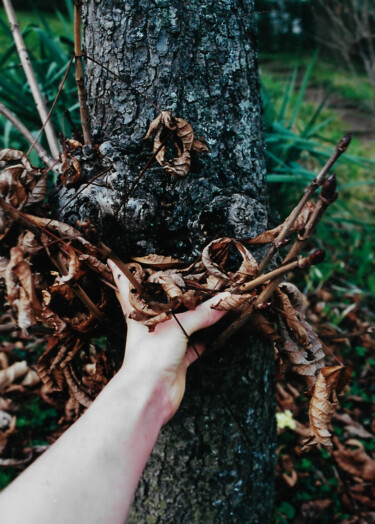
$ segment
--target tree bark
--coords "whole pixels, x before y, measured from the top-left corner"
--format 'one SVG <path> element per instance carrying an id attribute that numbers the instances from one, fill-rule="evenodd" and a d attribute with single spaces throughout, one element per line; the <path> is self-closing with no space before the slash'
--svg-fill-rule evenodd
<path id="1" fill-rule="evenodd" d="M 116 252 L 125 259 L 142 254 L 161 253 L 191 261 L 198 256 L 205 245 L 217 236 L 249 237 L 264 231 L 268 222 L 259 86 L 253 1 L 249 0 L 153 0 L 88 0 L 85 4 L 84 38 L 86 55 L 108 69 L 86 58 L 86 78 L 94 142 L 100 143 L 101 161 L 86 147 L 85 172 L 88 179 L 106 165 L 114 165 L 114 171 L 99 186 L 93 185 L 84 190 L 73 203 L 65 205 L 77 188 L 64 189 L 60 196 L 60 218 L 72 222 L 90 217 Z M 268 522 L 272 515 L 274 454 L 273 357 L 271 349 L 255 342 L 246 329 L 225 349 L 195 365 L 189 374 L 186 394 L 180 411 L 163 430 L 139 486 L 129 523 L 179 523 Z M 155 161 L 145 173 L 123 207 L 124 197 L 152 153 L 152 142 L 141 141 L 151 120 L 159 114 L 151 103 L 189 121 L 199 139 L 203 135 L 211 153 L 193 157 L 191 171 L 185 178 L 170 177 Z"/>

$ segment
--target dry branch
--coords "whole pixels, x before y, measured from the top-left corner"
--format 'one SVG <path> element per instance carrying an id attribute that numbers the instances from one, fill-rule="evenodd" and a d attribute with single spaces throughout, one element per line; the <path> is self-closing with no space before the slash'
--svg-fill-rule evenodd
<path id="1" fill-rule="evenodd" d="M 286 237 L 290 229 L 307 202 L 315 191 L 323 184 L 325 177 L 330 169 L 338 159 L 347 149 L 350 143 L 351 138 L 350 135 L 346 135 L 341 139 L 334 152 L 317 176 L 312 182 L 297 205 L 284 223 L 284 227 L 272 244 L 266 255 L 259 265 L 259 273 L 263 273 L 266 267 Z"/>
<path id="2" fill-rule="evenodd" d="M 92 146 L 92 142 L 88 119 L 87 104 L 87 93 L 84 82 L 82 60 L 81 28 L 82 4 L 82 0 L 74 0 L 74 42 L 75 64 L 75 77 L 77 85 L 80 109 L 81 122 L 84 141 L 85 145 Z"/>
<path id="3" fill-rule="evenodd" d="M 46 135 L 50 150 L 53 157 L 56 160 L 59 156 L 59 148 L 57 139 L 53 128 L 50 122 L 48 122 L 48 115 L 47 108 L 35 76 L 30 60 L 20 29 L 11 1 L 12 0 L 3 0 L 4 7 L 8 18 L 10 27 L 20 60 L 28 82 L 39 114 L 43 125 L 46 123 L 45 128 Z"/>
<path id="4" fill-rule="evenodd" d="M 0 102 L 0 112 L 5 118 L 11 122 L 14 126 L 29 143 L 32 144 L 35 150 L 39 157 L 44 163 L 47 167 L 56 172 L 57 172 L 57 168 L 54 161 L 43 147 L 35 141 L 35 139 L 31 132 L 24 126 L 12 112 L 8 110 L 5 105 Z"/>

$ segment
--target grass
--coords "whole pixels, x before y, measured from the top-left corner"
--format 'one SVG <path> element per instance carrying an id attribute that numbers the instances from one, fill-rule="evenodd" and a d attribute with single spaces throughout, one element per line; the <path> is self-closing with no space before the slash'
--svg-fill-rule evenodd
<path id="1" fill-rule="evenodd" d="M 60 16 L 54 13 L 43 13 L 41 18 L 41 13 L 34 11 L 22 11 L 17 10 L 16 14 L 25 39 L 29 49 L 33 52 L 38 52 L 38 46 L 39 40 L 36 33 L 26 28 L 31 27 L 31 26 L 40 30 L 43 30 L 47 24 L 51 31 L 56 35 L 63 35 L 66 31 L 66 23 Z M 0 36 L 0 55 L 2 56 L 4 51 L 8 50 L 12 42 L 7 17 L 4 8 L 0 8 L 0 19 L 1 29 Z"/>
<path id="2" fill-rule="evenodd" d="M 261 77 L 263 89 L 268 180 L 270 184 L 271 206 L 285 216 L 297 201 L 302 190 L 313 178 L 343 135 L 350 130 L 350 122 L 344 120 L 339 111 L 328 106 L 332 91 L 326 91 L 326 83 L 331 71 L 331 64 L 324 61 L 317 55 L 297 58 L 294 66 L 284 64 L 283 60 L 290 59 L 290 55 L 281 55 L 278 59 L 261 64 Z M 312 270 L 305 281 L 305 290 L 309 291 L 323 285 L 326 280 L 333 277 L 345 282 L 344 287 L 357 287 L 370 302 L 374 298 L 375 284 L 372 269 L 374 261 L 371 248 L 375 225 L 375 179 L 373 174 L 375 166 L 375 148 L 371 139 L 366 139 L 366 134 L 354 132 L 349 150 L 335 166 L 338 181 L 339 199 L 329 210 L 319 227 L 319 238 L 314 242 L 320 247 L 325 247 L 330 255 L 325 263 Z M 367 122 L 367 114 L 357 110 L 356 125 Z M 347 78 L 344 72 L 336 72 L 336 82 L 341 74 L 341 86 Z M 317 89 L 320 94 L 318 101 L 309 96 L 312 89 L 315 96 Z M 359 106 L 360 94 L 352 92 L 352 100 L 356 98 Z"/>
<path id="3" fill-rule="evenodd" d="M 53 14 L 44 14 L 33 12 L 17 12 L 20 25 L 35 73 L 43 95 L 49 107 L 54 99 L 73 52 L 72 14 L 72 4 L 67 0 L 67 14 L 63 15 L 57 11 Z M 4 10 L 0 10 L 0 24 L 3 30 L 1 34 L 0 47 L 0 99 L 21 121 L 33 134 L 37 135 L 41 125 L 30 90 L 20 65 L 20 61 L 14 45 Z M 75 124 L 79 118 L 78 104 L 74 74 L 71 70 L 52 116 L 52 121 L 57 134 L 70 136 L 71 132 L 70 125 L 64 117 L 65 110 L 69 111 Z M 11 147 L 28 151 L 28 144 L 5 118 L 0 117 L 0 139 L 4 148 Z M 30 160 L 38 166 L 38 158 L 34 152 Z M 48 149 L 45 138 L 42 136 L 42 143 Z"/>
<path id="4" fill-rule="evenodd" d="M 358 104 L 362 107 L 367 108 L 374 95 L 366 75 L 362 73 L 358 72 L 358 80 L 353 77 L 344 66 L 339 64 L 331 58 L 321 54 L 316 63 L 312 73 L 310 86 L 315 87 L 319 86 L 327 92 L 331 92 L 337 96 L 347 101 Z M 262 71 L 266 74 L 272 73 L 273 77 L 277 77 L 282 80 L 290 72 L 291 64 L 306 70 L 311 62 L 312 52 L 301 51 L 294 54 L 290 53 L 278 53 L 276 58 L 275 54 L 265 53 L 260 53 L 260 62 Z"/>
<path id="5" fill-rule="evenodd" d="M 302 190 L 324 163 L 327 154 L 347 131 L 351 129 L 351 121 L 340 108 L 355 105 L 357 109 L 354 115 L 358 132 L 354 133 L 349 150 L 335 167 L 339 185 L 339 199 L 331 206 L 319 225 L 318 232 L 310 247 L 326 248 L 328 255 L 326 261 L 299 278 L 298 286 L 312 296 L 321 288 L 328 289 L 333 296 L 319 316 L 320 323 L 345 331 L 353 329 L 347 315 L 356 303 L 361 308 L 356 313 L 366 322 L 374 324 L 375 288 L 373 239 L 375 230 L 375 179 L 374 174 L 375 148 L 372 134 L 367 134 L 368 116 L 366 109 L 371 101 L 367 80 L 363 78 L 363 88 L 359 90 L 343 70 L 337 69 L 332 73 L 332 65 L 319 57 L 303 56 L 293 60 L 290 55 L 277 55 L 277 61 L 260 62 L 265 112 L 265 126 L 271 207 L 286 216 L 299 197 Z M 293 522 L 303 502 L 330 499 L 333 503 L 318 520 L 323 524 L 342 521 L 351 518 L 340 496 L 341 487 L 333 461 L 321 451 L 317 450 L 305 457 L 297 457 L 292 453 L 299 441 L 299 435 L 289 430 L 280 434 L 278 444 L 280 465 L 285 456 L 292 456 L 298 476 L 297 487 L 291 489 L 281 480 L 277 484 L 276 523 L 281 524 Z M 348 343 L 336 353 L 353 371 L 350 390 L 341 402 L 340 413 L 348 413 L 358 408 L 349 401 L 351 395 L 362 399 L 363 411 L 370 413 L 375 397 L 368 387 L 364 387 L 361 376 L 374 361 L 368 348 Z M 371 453 L 375 446 L 374 440 L 361 440 L 366 450 Z M 339 437 L 343 430 L 335 424 L 335 432 Z M 361 423 L 369 425 L 369 420 L 359 415 Z M 330 107 L 330 98 L 334 97 L 336 108 Z M 316 92 L 320 93 L 320 100 L 316 100 Z M 365 129 L 361 133 L 361 122 Z"/>

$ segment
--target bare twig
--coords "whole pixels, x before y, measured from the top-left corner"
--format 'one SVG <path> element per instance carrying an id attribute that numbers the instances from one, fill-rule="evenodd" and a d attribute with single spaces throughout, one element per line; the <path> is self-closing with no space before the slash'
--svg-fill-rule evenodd
<path id="1" fill-rule="evenodd" d="M 34 137 L 31 132 L 27 129 L 9 109 L 0 102 L 0 112 L 5 118 L 11 122 L 14 126 L 24 137 L 30 144 L 34 144 Z M 57 172 L 57 168 L 53 159 L 49 155 L 45 149 L 39 144 L 35 142 L 34 148 L 39 157 L 43 162 L 47 166 L 53 171 Z"/>
<path id="2" fill-rule="evenodd" d="M 68 66 L 58 90 L 57 94 L 55 98 L 45 121 L 37 136 L 31 144 L 31 147 L 30 147 L 28 152 L 27 152 L 26 156 L 29 156 L 33 148 L 34 149 L 36 150 L 36 146 L 41 135 L 43 131 L 48 123 L 57 102 L 65 84 L 68 75 L 71 67 L 74 56 L 69 60 Z"/>
<path id="3" fill-rule="evenodd" d="M 266 267 L 286 237 L 291 227 L 295 221 L 308 200 L 312 195 L 324 181 L 326 175 L 331 168 L 338 159 L 347 149 L 350 143 L 351 138 L 350 135 L 346 135 L 341 139 L 334 152 L 317 176 L 312 182 L 298 204 L 292 211 L 287 219 L 284 223 L 282 230 L 273 242 L 266 255 L 259 265 L 259 274 L 263 273 Z"/>
<path id="4" fill-rule="evenodd" d="M 249 282 L 243 284 L 239 286 L 238 290 L 242 293 L 242 292 L 247 293 L 252 290 L 264 283 L 271 280 L 276 279 L 288 272 L 298 268 L 302 269 L 306 269 L 312 265 L 319 263 L 324 259 L 325 252 L 322 250 L 318 250 L 306 257 L 302 258 L 281 266 L 276 269 L 258 277 Z"/>
<path id="5" fill-rule="evenodd" d="M 305 226 L 303 231 L 300 231 L 297 238 L 283 262 L 281 267 L 283 267 L 300 254 L 307 241 L 309 240 L 315 231 L 322 216 L 330 204 L 335 201 L 337 197 L 336 188 L 336 178 L 334 174 L 331 174 L 323 183 L 322 190 L 315 208 Z M 265 303 L 282 280 L 282 274 L 281 276 L 272 280 L 262 291 L 255 303 L 256 308 L 261 304 Z"/>
<path id="6" fill-rule="evenodd" d="M 102 64 L 98 61 L 92 57 L 88 56 L 86 53 L 82 53 L 82 56 L 99 66 L 104 70 L 108 72 L 118 79 L 125 82 L 125 77 L 120 75 L 119 75 L 107 67 Z M 142 97 L 160 113 L 162 112 L 160 108 L 154 103 L 143 93 L 133 86 L 129 85 L 128 87 L 138 94 Z"/>
<path id="7" fill-rule="evenodd" d="M 287 265 L 279 267 L 277 269 L 259 277 L 248 283 L 241 286 L 242 289 L 248 291 L 256 287 L 269 280 L 276 279 L 286 272 L 298 268 L 307 268 L 322 261 L 324 257 L 324 251 L 314 251 L 309 257 L 302 258 Z M 209 349 L 209 353 L 223 346 L 227 341 L 231 337 L 244 325 L 247 323 L 253 312 L 262 302 L 260 301 L 261 293 L 257 299 L 245 306 L 240 315 L 222 332 Z"/>
<path id="8" fill-rule="evenodd" d="M 80 108 L 80 113 L 81 121 L 84 143 L 89 146 L 92 146 L 92 142 L 88 119 L 87 104 L 87 93 L 84 82 L 82 62 L 81 26 L 82 6 L 82 0 L 74 0 L 74 42 L 75 64 L 75 76 L 77 85 Z"/>
<path id="9" fill-rule="evenodd" d="M 43 125 L 47 120 L 48 115 L 46 105 L 35 76 L 30 60 L 20 29 L 11 1 L 12 0 L 3 0 L 4 7 L 8 18 L 10 27 L 23 69 L 27 79 L 39 114 Z M 59 148 L 57 139 L 53 128 L 51 122 L 47 122 L 45 129 L 48 143 L 53 158 L 58 158 L 59 154 Z"/>
<path id="10" fill-rule="evenodd" d="M 151 163 L 166 143 L 167 139 L 165 139 L 153 153 L 137 177 L 133 182 L 128 192 L 124 194 L 124 198 L 120 205 L 116 211 L 119 212 L 126 203 L 134 190 L 139 181 L 146 171 Z"/>

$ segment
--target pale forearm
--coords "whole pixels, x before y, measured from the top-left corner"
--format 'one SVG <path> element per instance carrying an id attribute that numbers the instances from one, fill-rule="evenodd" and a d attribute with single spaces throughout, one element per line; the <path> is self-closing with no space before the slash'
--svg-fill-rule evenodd
<path id="1" fill-rule="evenodd" d="M 0 514 L 8 524 L 18 524 L 23 521 L 32 524 L 62 524 L 67 522 L 117 524 L 123 524 L 140 476 L 158 436 L 162 423 L 165 418 L 164 393 L 157 384 L 149 385 L 140 382 L 140 377 L 133 377 L 121 371 L 105 389 L 81 419 L 62 436 L 59 441 L 16 480 L 0 497 Z"/>

